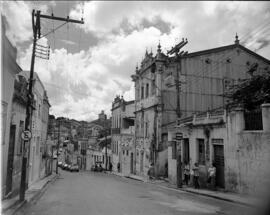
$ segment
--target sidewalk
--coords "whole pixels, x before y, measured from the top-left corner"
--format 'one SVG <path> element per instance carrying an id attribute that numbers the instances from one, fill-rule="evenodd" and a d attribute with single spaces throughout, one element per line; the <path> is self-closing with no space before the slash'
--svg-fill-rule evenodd
<path id="1" fill-rule="evenodd" d="M 19 201 L 19 195 L 18 195 L 11 199 L 7 199 L 2 201 L 2 205 L 1 210 L 2 208 L 2 214 L 7 215 L 11 215 L 13 214 L 27 202 L 31 202 L 32 201 L 41 194 L 44 189 L 48 183 L 53 181 L 56 180 L 57 176 L 54 172 L 53 174 L 38 181 L 32 184 L 25 193 L 25 200 L 22 202 Z"/>
<path id="2" fill-rule="evenodd" d="M 165 187 L 170 189 L 179 190 L 192 193 L 209 197 L 226 201 L 232 202 L 249 206 L 254 207 L 259 207 L 261 203 L 262 205 L 262 200 L 260 199 L 251 197 L 247 195 L 245 195 L 229 192 L 225 192 L 220 190 L 214 191 L 206 189 L 196 189 L 192 187 L 188 187 L 184 185 L 183 186 L 182 188 L 177 188 L 176 185 L 173 185 L 168 182 L 162 181 L 164 182 L 160 182 L 154 181 L 150 183 L 156 184 L 162 187 Z"/>
<path id="3" fill-rule="evenodd" d="M 132 175 L 124 176 L 120 173 L 111 172 L 113 173 L 112 174 L 133 179 L 142 181 L 148 183 L 154 184 L 163 188 L 170 189 L 172 189 L 176 191 L 183 191 L 192 193 L 209 197 L 226 201 L 232 202 L 249 206 L 254 207 L 260 207 L 261 204 L 263 204 L 262 200 L 258 198 L 254 198 L 246 195 L 243 195 L 235 193 L 220 191 L 215 191 L 203 189 L 196 189 L 191 187 L 183 186 L 183 188 L 178 188 L 174 185 L 168 182 L 168 180 L 153 180 L 149 181 L 142 177 L 137 175 Z"/>

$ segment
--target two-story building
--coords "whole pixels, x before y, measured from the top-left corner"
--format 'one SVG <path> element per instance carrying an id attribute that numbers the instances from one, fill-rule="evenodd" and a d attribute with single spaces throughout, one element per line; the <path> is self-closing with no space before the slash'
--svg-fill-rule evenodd
<path id="1" fill-rule="evenodd" d="M 134 109 L 135 111 L 134 101 L 125 101 L 122 97 L 116 96 L 112 104 L 112 118 L 111 139 L 112 161 L 114 171 L 118 171 L 118 165 L 120 165 L 120 170 L 124 175 L 128 175 L 135 172 L 135 166 L 136 162 L 134 152 Z"/>

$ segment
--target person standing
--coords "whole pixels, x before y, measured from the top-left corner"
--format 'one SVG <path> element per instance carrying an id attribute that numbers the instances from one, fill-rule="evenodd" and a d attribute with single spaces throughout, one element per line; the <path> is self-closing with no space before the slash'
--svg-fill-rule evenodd
<path id="1" fill-rule="evenodd" d="M 147 174 L 148 172 L 148 180 L 151 181 L 149 180 L 153 179 L 154 173 L 154 166 L 152 162 L 150 165 Z"/>
<path id="2" fill-rule="evenodd" d="M 193 169 L 194 175 L 194 185 L 195 189 L 199 189 L 200 188 L 199 181 L 199 167 L 197 161 L 194 165 Z"/>
<path id="3" fill-rule="evenodd" d="M 112 172 L 112 170 L 113 166 L 111 162 L 109 164 L 109 171 Z"/>
<path id="4" fill-rule="evenodd" d="M 215 183 L 216 179 L 215 181 L 216 175 L 216 168 L 214 164 L 215 163 L 212 163 L 209 168 L 208 171 L 208 178 L 207 182 L 210 186 L 211 189 L 215 189 L 216 185 L 215 187 Z"/>
<path id="5" fill-rule="evenodd" d="M 119 173 L 120 171 L 120 163 L 118 161 L 117 167 Z"/>
<path id="6" fill-rule="evenodd" d="M 184 167 L 184 181 L 187 186 L 188 186 L 190 178 L 190 166 L 188 162 L 186 160 Z"/>

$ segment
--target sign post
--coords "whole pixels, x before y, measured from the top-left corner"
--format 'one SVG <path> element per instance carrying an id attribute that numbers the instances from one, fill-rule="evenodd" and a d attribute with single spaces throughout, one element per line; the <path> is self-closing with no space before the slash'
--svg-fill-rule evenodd
<path id="1" fill-rule="evenodd" d="M 32 137 L 32 135 L 30 131 L 28 130 L 26 130 L 22 132 L 21 137 L 24 141 L 29 141 Z"/>

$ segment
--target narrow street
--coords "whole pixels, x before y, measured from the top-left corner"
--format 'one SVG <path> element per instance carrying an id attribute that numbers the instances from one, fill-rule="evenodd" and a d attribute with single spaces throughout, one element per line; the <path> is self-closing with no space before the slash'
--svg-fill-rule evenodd
<path id="1" fill-rule="evenodd" d="M 155 185 L 113 175 L 101 173 L 86 172 L 72 173 L 60 170 L 61 175 L 59 179 L 49 186 L 42 196 L 36 201 L 29 204 L 17 213 L 17 215 L 71 215 L 83 215 L 87 214 L 98 215 L 110 215 L 151 214 L 155 215 L 174 214 L 247 214 L 254 214 L 255 210 L 245 206 L 189 193 L 169 190 Z"/>

